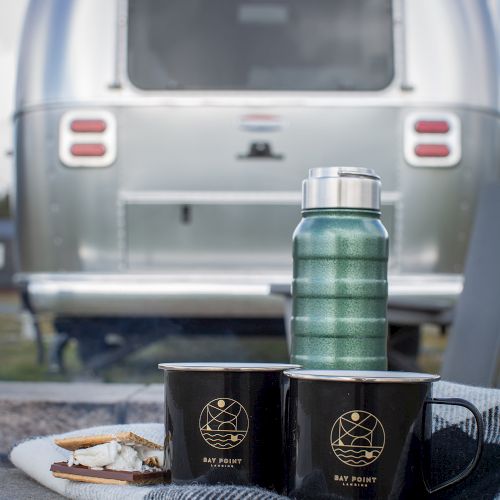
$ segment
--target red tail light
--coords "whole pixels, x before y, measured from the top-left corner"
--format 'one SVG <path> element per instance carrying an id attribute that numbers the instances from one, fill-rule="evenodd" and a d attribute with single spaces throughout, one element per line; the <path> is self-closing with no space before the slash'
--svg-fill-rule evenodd
<path id="1" fill-rule="evenodd" d="M 421 133 L 441 134 L 449 132 L 450 126 L 448 122 L 444 120 L 420 120 L 415 123 L 415 128 L 416 132 Z"/>
<path id="2" fill-rule="evenodd" d="M 448 146 L 444 144 L 419 144 L 415 146 L 415 155 L 418 157 L 446 157 L 450 155 L 450 150 Z"/>
<path id="3" fill-rule="evenodd" d="M 106 151 L 106 147 L 102 144 L 88 144 L 80 143 L 78 144 L 73 144 L 70 149 L 71 155 L 78 157 L 101 157 L 105 155 Z"/>
<path id="4" fill-rule="evenodd" d="M 80 133 L 101 133 L 105 131 L 107 126 L 105 120 L 93 119 L 77 119 L 72 121 L 70 127 L 73 132 Z"/>

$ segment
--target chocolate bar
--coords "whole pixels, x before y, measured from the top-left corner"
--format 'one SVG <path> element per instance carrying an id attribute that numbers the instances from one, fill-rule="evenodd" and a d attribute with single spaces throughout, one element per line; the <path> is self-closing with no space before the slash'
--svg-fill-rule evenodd
<path id="1" fill-rule="evenodd" d="M 57 477 L 79 481 L 108 484 L 142 484 L 164 482 L 169 482 L 168 472 L 160 471 L 150 471 L 146 472 L 132 471 L 120 471 L 105 469 L 96 470 L 82 465 L 74 465 L 70 466 L 65 462 L 57 462 L 52 465 L 50 469 L 55 477 Z"/>

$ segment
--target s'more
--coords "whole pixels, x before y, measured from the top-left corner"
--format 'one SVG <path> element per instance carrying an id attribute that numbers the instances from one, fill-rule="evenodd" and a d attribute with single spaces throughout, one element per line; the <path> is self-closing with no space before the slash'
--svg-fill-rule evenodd
<path id="1" fill-rule="evenodd" d="M 50 469 L 54 477 L 90 483 L 124 485 L 131 484 L 135 485 L 168 482 L 168 477 L 163 468 L 163 446 L 148 440 L 132 432 L 120 432 L 122 433 L 56 439 L 55 444 L 71 452 L 67 462 L 55 462 Z"/>

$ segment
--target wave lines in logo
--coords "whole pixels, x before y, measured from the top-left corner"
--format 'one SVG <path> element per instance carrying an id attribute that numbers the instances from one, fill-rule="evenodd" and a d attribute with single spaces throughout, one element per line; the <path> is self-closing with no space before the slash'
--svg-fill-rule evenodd
<path id="1" fill-rule="evenodd" d="M 207 403 L 200 414 L 199 425 L 200 432 L 204 440 L 211 446 L 218 449 L 227 449 L 232 448 L 240 444 L 245 437 L 248 431 L 249 421 L 247 412 L 239 402 L 230 398 L 218 398 Z"/>

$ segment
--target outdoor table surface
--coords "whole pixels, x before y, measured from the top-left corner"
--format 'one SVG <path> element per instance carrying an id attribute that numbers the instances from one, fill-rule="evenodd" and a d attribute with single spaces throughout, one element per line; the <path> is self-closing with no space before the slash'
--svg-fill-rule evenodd
<path id="1" fill-rule="evenodd" d="M 9 463 L 0 463 L 0 485 L 1 483 L 0 496 L 1 499 L 26 499 L 49 500 L 56 500 L 65 498 L 46 488 L 35 481 Z"/>

